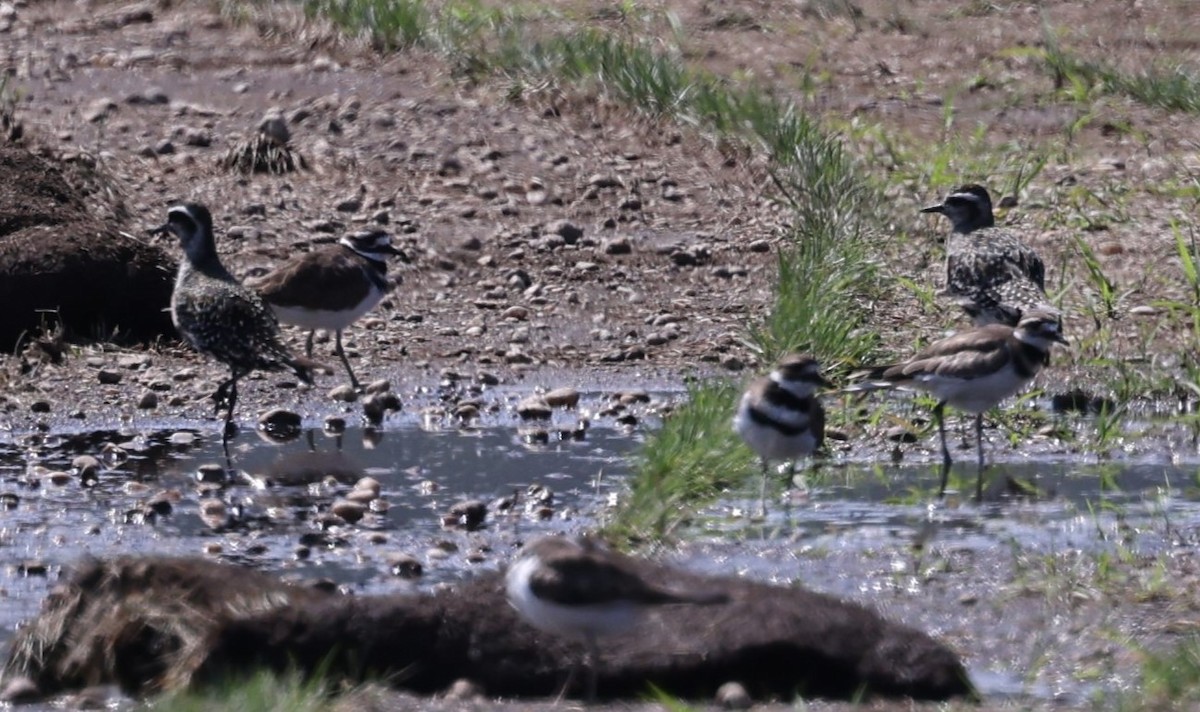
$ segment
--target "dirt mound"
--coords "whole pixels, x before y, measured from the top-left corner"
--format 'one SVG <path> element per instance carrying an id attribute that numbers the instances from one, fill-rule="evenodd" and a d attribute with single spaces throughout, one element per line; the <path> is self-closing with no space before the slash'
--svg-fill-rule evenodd
<path id="1" fill-rule="evenodd" d="M 61 323 L 76 338 L 114 338 L 145 340 L 174 332 L 164 309 L 169 305 L 174 264 L 160 248 L 122 235 L 110 217 L 123 213 L 119 207 L 103 211 L 104 217 L 97 217 L 89 207 L 90 196 L 72 178 L 77 171 L 66 172 L 55 163 L 18 146 L 0 146 L 0 302 L 6 305 L 0 316 L 0 349 L 11 351 L 22 337 L 45 326 Z"/>
<path id="2" fill-rule="evenodd" d="M 433 596 L 341 597 L 287 585 L 267 575 L 201 560 L 145 557 L 87 564 L 46 601 L 42 615 L 19 632 L 4 669 L 6 689 L 21 689 L 32 697 L 87 685 L 117 683 L 129 691 L 151 691 L 244 674 L 262 667 L 337 675 L 356 680 L 368 674 L 417 693 L 439 693 L 462 677 L 475 682 L 491 696 L 553 696 L 584 652 L 578 643 L 541 634 L 520 620 L 506 603 L 502 579 L 495 571 Z M 700 578 L 644 562 L 643 576 L 670 576 L 729 595 L 729 603 L 712 606 L 666 606 L 648 618 L 637 635 L 603 640 L 598 692 L 607 698 L 637 698 L 654 685 L 673 695 L 695 698 L 711 697 L 722 682 L 738 681 L 757 698 L 813 696 L 848 698 L 865 694 L 940 700 L 971 691 L 962 663 L 952 651 L 921 632 L 887 621 L 866 608 L 794 587 L 773 586 L 734 578 Z"/>

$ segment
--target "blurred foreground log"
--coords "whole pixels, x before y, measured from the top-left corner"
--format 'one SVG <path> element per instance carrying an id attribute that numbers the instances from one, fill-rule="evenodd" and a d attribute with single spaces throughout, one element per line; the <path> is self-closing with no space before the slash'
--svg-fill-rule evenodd
<path id="1" fill-rule="evenodd" d="M 195 558 L 125 557 L 85 563 L 46 599 L 43 612 L 19 631 L 4 667 L 4 687 L 27 700 L 84 687 L 115 683 L 133 694 L 147 694 L 254 672 L 262 668 L 316 672 L 356 680 L 376 678 L 418 693 L 440 693 L 458 679 L 470 679 L 493 697 L 557 695 L 582 650 L 573 642 L 540 633 L 520 621 L 505 600 L 502 577 L 490 572 L 436 595 L 369 597 L 344 596 L 287 584 L 267 574 Z M 723 682 L 738 681 L 756 698 L 896 696 L 938 700 L 971 693 L 961 660 L 951 651 L 922 632 L 887 621 L 866 608 L 798 588 L 779 587 L 735 578 L 703 578 L 646 562 L 646 574 L 728 592 L 729 603 L 712 606 L 666 606 L 652 612 L 636 634 L 603 640 L 599 692 L 605 698 L 643 697 L 652 684 L 674 696 L 709 699 Z"/>

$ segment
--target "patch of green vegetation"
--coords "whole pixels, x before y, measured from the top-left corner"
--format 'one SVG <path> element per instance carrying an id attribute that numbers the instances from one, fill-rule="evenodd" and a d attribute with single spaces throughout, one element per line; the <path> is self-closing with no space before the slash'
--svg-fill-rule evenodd
<path id="1" fill-rule="evenodd" d="M 231 679 L 224 682 L 163 696 L 145 703 L 144 710 L 169 710 L 173 712 L 215 712 L 229 710 L 244 712 L 317 712 L 331 708 L 330 699 L 323 680 L 318 676 L 305 677 L 297 673 L 282 675 L 266 671 L 261 671 L 250 677 Z"/>
<path id="2" fill-rule="evenodd" d="M 588 28 L 550 37 L 531 37 L 518 14 L 499 14 L 472 3 L 451 4 L 439 9 L 411 0 L 313 0 L 304 6 L 310 14 L 327 16 L 342 28 L 369 33 L 376 46 L 386 50 L 425 45 L 446 53 L 478 71 L 502 73 L 511 80 L 562 81 L 596 88 L 639 111 L 691 125 L 762 150 L 770 157 L 775 184 L 794 211 L 791 245 L 779 252 L 779 287 L 770 319 L 747 334 L 767 363 L 797 348 L 810 351 L 830 363 L 861 362 L 874 346 L 874 338 L 863 330 L 862 296 L 873 287 L 874 270 L 866 248 L 866 226 L 871 224 L 873 207 L 881 202 L 861 176 L 839 138 L 831 136 L 789 102 L 781 101 L 756 88 L 733 88 L 722 78 L 685 66 L 676 52 Z M 695 386 L 691 397 L 644 446 L 628 502 L 609 530 L 630 538 L 662 538 L 689 518 L 692 508 L 751 474 L 749 453 L 740 446 L 729 425 L 739 388 L 727 382 Z"/>
<path id="3" fill-rule="evenodd" d="M 1122 710 L 1152 710 L 1193 709 L 1196 704 L 1200 704 L 1200 637 L 1193 636 L 1169 651 L 1161 653 L 1147 653 L 1142 664 L 1142 686 L 1139 692 L 1122 700 L 1118 707 Z"/>
<path id="4" fill-rule="evenodd" d="M 606 527 L 606 533 L 615 540 L 636 542 L 657 540 L 672 536 L 679 527 L 690 520 L 698 503 L 708 501 L 741 479 L 750 471 L 751 457 L 731 427 L 733 406 L 740 391 L 736 384 L 721 380 L 691 385 L 688 392 L 688 402 L 666 418 L 661 428 L 652 435 L 636 456 L 636 473 L 630 482 L 630 492 L 624 504 Z"/>
<path id="5" fill-rule="evenodd" d="M 1081 103 L 1089 102 L 1096 94 L 1110 94 L 1127 96 L 1146 105 L 1190 113 L 1200 113 L 1200 74 L 1194 69 L 1179 65 L 1166 69 L 1149 69 L 1136 73 L 1122 71 L 1105 62 L 1084 60 L 1063 49 L 1051 35 L 1047 40 L 1043 58 L 1044 64 L 1055 80 L 1055 85 L 1069 97 Z"/>

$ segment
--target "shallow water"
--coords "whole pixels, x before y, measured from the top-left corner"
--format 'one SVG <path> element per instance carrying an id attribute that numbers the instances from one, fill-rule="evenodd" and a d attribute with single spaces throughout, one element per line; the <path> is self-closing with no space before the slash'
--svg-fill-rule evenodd
<path id="1" fill-rule="evenodd" d="M 378 432 L 355 427 L 336 437 L 314 428 L 283 444 L 249 432 L 238 434 L 227 462 L 216 432 L 179 429 L 23 435 L 0 441 L 1 548 L 7 566 L 0 603 L 0 646 L 7 643 L 20 620 L 33 616 L 61 570 L 83 556 L 147 553 L 214 556 L 306 580 L 326 580 L 356 594 L 422 589 L 457 580 L 475 568 L 499 567 L 530 533 L 584 530 L 601 518 L 629 471 L 628 456 L 643 438 L 644 424 L 631 429 L 597 418 L 581 440 L 569 437 L 576 416 L 559 413 L 540 441 L 511 418 L 479 428 L 440 427 L 411 416 L 396 417 Z M 760 579 L 804 585 L 879 607 L 935 634 L 953 636 L 961 620 L 922 602 L 932 579 L 952 580 L 956 601 L 1008 583 L 1015 550 L 1030 553 L 1131 551 L 1151 556 L 1195 543 L 1200 525 L 1200 462 L 1167 449 L 1148 448 L 1105 460 L 1028 453 L 990 467 L 984 504 L 976 504 L 957 490 L 974 491 L 975 465 L 956 463 L 947 497 L 937 499 L 938 467 L 928 462 L 883 465 L 836 455 L 817 469 L 805 469 L 785 491 L 785 476 L 775 477 L 769 515 L 757 518 L 757 481 L 701 512 L 678 558 L 688 568 L 720 574 L 737 572 Z M 1027 672 L 1005 650 L 963 650 L 985 694 L 1083 701 L 1096 683 L 1022 683 Z M 366 476 L 378 480 L 387 508 L 369 512 L 353 525 L 328 518 L 329 506 Z M 490 505 L 485 527 L 471 532 L 442 520 L 454 503 L 478 499 Z M 83 483 L 72 469 L 72 460 L 82 453 L 100 458 L 104 465 L 95 483 Z M 414 580 L 396 576 L 391 567 L 396 554 L 409 554 L 423 565 L 424 575 Z M 981 569 L 929 573 L 929 560 L 958 561 L 965 556 Z M 144 503 L 165 492 L 173 502 L 169 514 L 150 513 Z M 224 483 L 201 482 L 197 472 L 207 463 L 230 479 Z M 536 502 L 527 489 L 538 484 L 554 492 L 549 503 Z M 202 512 L 219 500 L 225 515 L 207 522 Z M 516 505 L 502 513 L 499 502 L 517 492 Z M 1110 676 L 1099 684 L 1121 684 Z"/>

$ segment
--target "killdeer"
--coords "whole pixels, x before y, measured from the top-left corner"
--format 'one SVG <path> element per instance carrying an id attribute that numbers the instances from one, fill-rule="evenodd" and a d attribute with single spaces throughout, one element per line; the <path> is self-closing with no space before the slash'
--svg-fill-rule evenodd
<path id="1" fill-rule="evenodd" d="M 726 594 L 715 592 L 687 592 L 670 590 L 645 580 L 639 573 L 637 564 L 631 558 L 605 548 L 590 539 L 575 541 L 562 537 L 547 536 L 526 544 L 506 572 L 506 592 L 509 603 L 527 623 L 542 631 L 583 640 L 587 647 L 589 674 L 587 693 L 589 701 L 595 699 L 599 654 L 597 638 L 629 631 L 636 626 L 645 612 L 653 606 L 676 604 L 712 605 L 727 601 Z"/>
<path id="2" fill-rule="evenodd" d="M 994 324 L 972 329 L 933 343 L 908 361 L 870 369 L 863 374 L 869 380 L 846 389 L 851 391 L 896 388 L 925 391 L 939 400 L 932 413 L 937 421 L 943 457 L 941 493 L 944 494 L 952 461 L 947 444 L 944 423 L 944 407 L 948 405 L 975 415 L 978 464 L 976 496 L 981 499 L 984 462 L 982 427 L 983 413 L 1019 391 L 1031 382 L 1047 361 L 1053 343 L 1069 344 L 1062 334 L 1058 315 L 1036 310 L 1025 313 L 1016 327 Z"/>
<path id="3" fill-rule="evenodd" d="M 782 358 L 769 375 L 754 380 L 743 394 L 734 419 L 734 428 L 746 443 L 760 458 L 762 469 L 762 481 L 760 493 L 761 513 L 766 515 L 766 491 L 770 460 L 791 460 L 790 472 L 794 475 L 795 459 L 811 454 L 822 445 L 824 437 L 824 410 L 816 394 L 816 389 L 832 385 L 819 374 L 819 363 L 812 356 L 793 354 Z"/>
<path id="4" fill-rule="evenodd" d="M 922 213 L 941 213 L 951 220 L 953 230 L 946 242 L 946 286 L 939 294 L 952 297 L 971 318 L 976 327 L 994 323 L 1016 326 L 1024 312 L 1035 310 L 1057 314 L 1057 310 L 1048 303 L 1044 288 L 1044 264 L 1034 250 L 1023 243 L 1013 230 L 996 227 L 990 195 L 983 186 L 968 183 L 950 193 L 942 203 L 924 208 Z"/>
<path id="5" fill-rule="evenodd" d="M 335 353 L 341 360 L 355 389 L 361 390 L 361 386 L 352 369 L 342 345 L 343 330 L 377 305 L 390 290 L 387 274 L 387 257 L 395 255 L 408 264 L 409 256 L 392 245 L 391 236 L 381 231 L 363 231 L 346 235 L 338 243 L 319 250 L 295 256 L 263 277 L 248 282 L 248 286 L 256 289 L 271 308 L 280 322 L 309 329 L 306 344 L 306 356 L 311 359 L 315 329 L 325 329 L 335 331 Z"/>
<path id="6" fill-rule="evenodd" d="M 303 383 L 310 384 L 314 363 L 293 356 L 280 341 L 277 321 L 259 297 L 239 283 L 221 264 L 215 246 L 211 213 L 205 206 L 195 203 L 184 203 L 170 208 L 165 225 L 150 230 L 151 234 L 172 233 L 178 237 L 184 252 L 170 304 L 173 323 L 183 338 L 197 351 L 228 365 L 231 370 L 230 378 L 220 384 L 213 396 L 217 411 L 227 408 L 222 443 L 227 444 L 237 398 L 237 381 L 255 369 L 272 371 L 291 369 Z"/>

